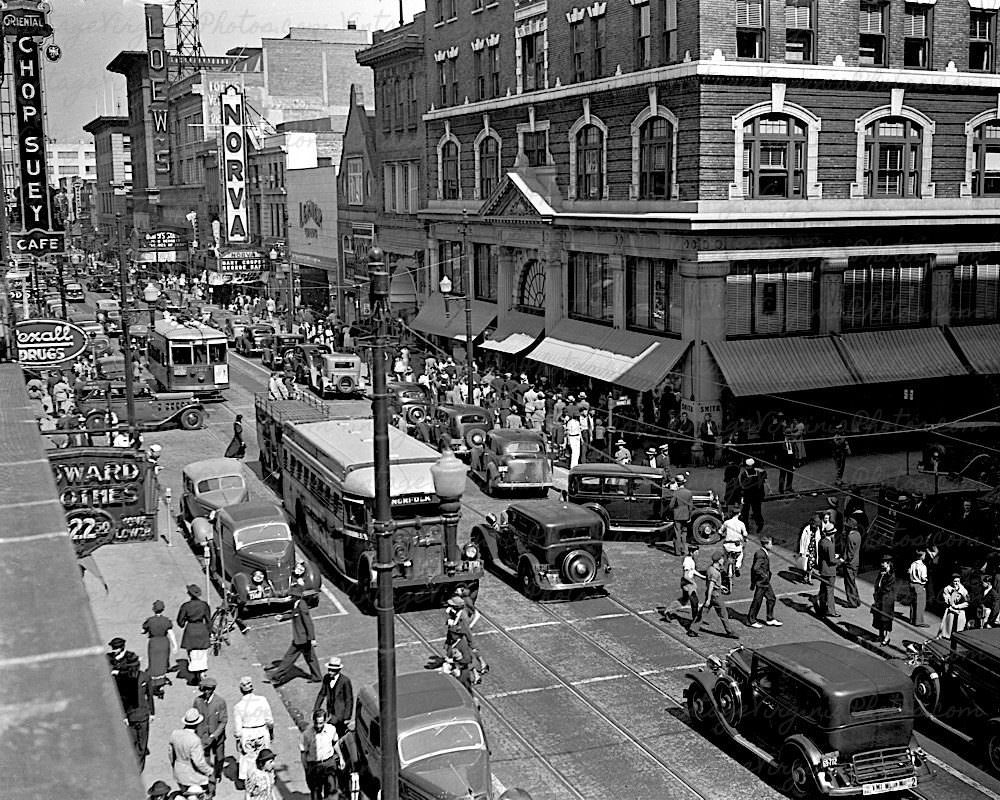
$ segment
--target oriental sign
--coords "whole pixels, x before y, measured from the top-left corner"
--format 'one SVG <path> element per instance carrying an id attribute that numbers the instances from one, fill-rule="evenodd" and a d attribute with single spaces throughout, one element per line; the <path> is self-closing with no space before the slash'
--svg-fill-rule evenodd
<path id="1" fill-rule="evenodd" d="M 244 95 L 231 85 L 220 97 L 222 112 L 222 125 L 224 168 L 224 179 L 226 214 L 226 243 L 243 243 L 247 241 L 247 236 L 246 147 L 244 124 Z"/>
<path id="2" fill-rule="evenodd" d="M 86 556 L 105 544 L 155 541 L 157 533 L 156 504 L 157 496 L 154 468 L 142 452 L 119 448 L 101 447 L 76 447 L 53 452 L 49 456 L 61 502 L 65 510 L 68 530 L 78 558 Z"/>

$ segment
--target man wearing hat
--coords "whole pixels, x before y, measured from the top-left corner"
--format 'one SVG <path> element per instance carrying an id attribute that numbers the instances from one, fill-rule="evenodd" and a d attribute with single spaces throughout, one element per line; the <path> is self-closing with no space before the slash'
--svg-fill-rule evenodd
<path id="1" fill-rule="evenodd" d="M 672 514 L 674 539 L 674 549 L 675 555 L 682 557 L 686 556 L 688 552 L 687 540 L 688 536 L 688 529 L 693 513 L 693 493 L 686 487 L 687 477 L 683 474 L 677 474 L 673 480 L 677 487 L 673 492 L 669 507 Z"/>
<path id="2" fill-rule="evenodd" d="M 147 796 L 148 800 L 166 800 L 172 791 L 171 787 L 165 782 L 161 780 L 157 780 L 147 789 Z"/>
<path id="3" fill-rule="evenodd" d="M 111 670 L 125 715 L 125 719 L 141 770 L 144 770 L 148 749 L 149 725 L 151 717 L 155 714 L 155 704 L 148 674 L 141 667 L 139 658 L 134 652 L 126 650 L 126 641 L 120 637 L 116 637 L 108 643 L 110 650 L 108 657 Z"/>
<path id="4" fill-rule="evenodd" d="M 213 771 L 205 759 L 203 743 L 195 730 L 204 720 L 196 708 L 190 708 L 183 717 L 183 728 L 174 730 L 171 734 L 168 746 L 169 758 L 173 771 L 173 777 L 182 792 L 186 792 L 190 786 L 204 787 L 208 785 Z"/>
<path id="5" fill-rule="evenodd" d="M 656 457 L 656 467 L 661 470 L 662 470 L 665 476 L 671 471 L 671 464 L 669 454 L 669 444 L 665 442 L 659 446 Z"/>
<path id="6" fill-rule="evenodd" d="M 860 566 L 860 559 L 862 536 L 856 520 L 852 517 L 848 517 L 845 522 L 846 532 L 844 539 L 844 564 L 843 569 L 844 587 L 846 595 L 846 605 L 850 608 L 860 608 L 861 602 L 857 584 L 857 577 Z"/>
<path id="7" fill-rule="evenodd" d="M 655 447 L 648 447 L 645 454 L 647 463 L 649 467 L 654 469 L 658 468 L 657 461 L 657 451 Z"/>
<path id="8" fill-rule="evenodd" d="M 228 714 L 225 701 L 216 694 L 217 682 L 215 678 L 205 675 L 201 680 L 198 693 L 191 706 L 201 714 L 202 719 L 196 729 L 204 747 L 206 759 L 213 767 L 214 774 L 212 782 L 217 784 L 221 778 L 225 761 L 226 728 L 228 720 Z"/>
<path id="9" fill-rule="evenodd" d="M 180 606 L 176 619 L 177 623 L 184 631 L 180 646 L 188 651 L 187 670 L 189 674 L 188 685 L 199 686 L 201 674 L 208 668 L 207 658 L 210 639 L 211 607 L 201 597 L 202 591 L 200 586 L 192 583 L 185 587 L 190 598 Z"/>
<path id="10" fill-rule="evenodd" d="M 817 558 L 820 582 L 819 595 L 811 598 L 815 606 L 818 615 L 830 617 L 841 617 L 835 607 L 835 591 L 838 569 L 843 561 L 836 552 L 834 537 L 835 529 L 823 527 L 821 531 L 821 537 L 817 546 L 818 558 Z"/>
<path id="11" fill-rule="evenodd" d="M 928 570 L 925 561 L 927 554 L 926 548 L 922 546 L 916 550 L 914 561 L 910 565 L 908 571 L 910 590 L 910 623 L 916 627 L 925 628 L 929 627 L 924 618 L 927 596 Z"/>
<path id="12" fill-rule="evenodd" d="M 302 586 L 295 584 L 289 589 L 294 601 L 292 608 L 287 614 L 281 614 L 276 618 L 280 621 L 292 620 L 292 641 L 281 662 L 275 666 L 265 669 L 276 686 L 290 679 L 289 672 L 300 655 L 304 657 L 309 668 L 311 682 L 320 682 L 323 678 L 315 651 L 315 629 L 309 608 L 303 596 Z"/>
<path id="13" fill-rule="evenodd" d="M 271 373 L 268 384 L 268 395 L 270 400 L 284 400 L 289 398 L 289 391 L 283 380 L 283 373 L 276 370 Z"/>
<path id="14" fill-rule="evenodd" d="M 321 686 L 314 703 L 314 709 L 326 709 L 328 721 L 335 726 L 340 737 L 345 737 L 349 729 L 353 729 L 354 695 L 352 683 L 349 677 L 343 674 L 341 657 L 334 656 L 329 659 L 326 665 L 327 672 L 322 681 Z"/>
<path id="15" fill-rule="evenodd" d="M 710 566 L 706 570 L 706 597 L 701 609 L 702 613 L 693 619 L 688 631 L 688 635 L 694 637 L 698 636 L 704 617 L 704 611 L 710 608 L 715 609 L 723 628 L 725 638 L 735 639 L 739 638 L 730 627 L 727 607 L 722 599 L 723 589 L 722 569 L 726 559 L 725 551 L 717 550 L 712 553 Z"/>
<path id="16" fill-rule="evenodd" d="M 582 428 L 578 413 L 576 416 L 569 415 L 565 425 L 565 437 L 566 445 L 569 451 L 569 468 L 571 469 L 579 464 L 582 448 Z"/>
<path id="17" fill-rule="evenodd" d="M 616 443 L 616 450 L 614 454 L 614 461 L 620 464 L 632 464 L 632 455 L 624 439 L 619 439 Z"/>
<path id="18" fill-rule="evenodd" d="M 266 698 L 254 692 L 254 684 L 251 677 L 245 676 L 239 681 L 239 687 L 242 697 L 233 707 L 234 734 L 238 753 L 240 753 L 238 775 L 239 779 L 245 781 L 254 767 L 258 753 L 271 746 L 273 740 L 274 724 L 273 716 L 269 703 Z"/>
<path id="19" fill-rule="evenodd" d="M 740 516 L 745 525 L 749 525 L 751 517 L 756 525 L 758 535 L 765 525 L 761 508 L 764 496 L 764 483 L 767 475 L 756 466 L 754 458 L 746 458 L 739 474 L 738 481 L 743 500 Z"/>
<path id="20" fill-rule="evenodd" d="M 843 478 L 846 466 L 846 462 L 848 457 L 851 453 L 850 445 L 845 435 L 845 425 L 842 423 L 838 423 L 832 441 L 832 453 L 836 471 L 835 484 L 839 485 L 843 484 Z"/>

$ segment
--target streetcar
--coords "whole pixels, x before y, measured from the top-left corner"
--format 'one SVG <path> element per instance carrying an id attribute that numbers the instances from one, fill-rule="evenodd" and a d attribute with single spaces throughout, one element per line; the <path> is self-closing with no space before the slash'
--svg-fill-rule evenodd
<path id="1" fill-rule="evenodd" d="M 222 399 L 221 392 L 229 388 L 228 343 L 224 333 L 194 320 L 157 320 L 148 336 L 147 345 L 148 368 L 159 388 L 165 391 L 181 391 L 192 392 L 201 399 Z"/>

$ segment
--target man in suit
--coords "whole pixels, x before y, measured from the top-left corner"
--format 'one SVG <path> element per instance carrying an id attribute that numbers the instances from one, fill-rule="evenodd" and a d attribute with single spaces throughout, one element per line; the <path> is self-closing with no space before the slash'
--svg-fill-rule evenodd
<path id="1" fill-rule="evenodd" d="M 856 521 L 853 517 L 848 517 L 845 522 L 847 532 L 845 538 L 844 573 L 844 583 L 847 600 L 847 607 L 856 608 L 860 607 L 861 603 L 857 585 L 857 577 L 860 565 L 860 558 L 862 537 Z"/>
<path id="2" fill-rule="evenodd" d="M 670 508 L 673 517 L 674 539 L 674 545 L 675 555 L 683 557 L 688 554 L 687 542 L 688 528 L 693 512 L 693 493 L 686 486 L 686 476 L 678 475 L 673 479 L 677 486 L 670 501 Z"/>
<path id="3" fill-rule="evenodd" d="M 289 680 L 289 671 L 295 663 L 300 655 L 304 657 L 309 668 L 312 682 L 320 682 L 323 678 L 315 651 L 315 629 L 311 614 L 303 596 L 302 586 L 295 584 L 290 588 L 290 593 L 294 599 L 293 607 L 288 614 L 282 614 L 277 617 L 278 621 L 292 620 L 292 641 L 281 662 L 277 665 L 265 669 L 276 686 Z"/>
<path id="4" fill-rule="evenodd" d="M 844 561 L 836 554 L 834 536 L 836 531 L 832 529 L 822 529 L 821 538 L 818 544 L 818 563 L 820 582 L 819 595 L 810 597 L 819 616 L 840 617 L 835 607 L 835 588 L 838 568 Z"/>
<path id="5" fill-rule="evenodd" d="M 705 464 L 708 468 L 715 468 L 716 464 L 716 444 L 719 431 L 717 423 L 713 420 L 711 412 L 706 412 L 703 418 L 699 431 L 699 437 L 702 445 Z"/>
<path id="6" fill-rule="evenodd" d="M 751 515 L 756 526 L 758 535 L 765 526 L 761 508 L 764 495 L 764 480 L 765 476 L 762 470 L 758 469 L 754 458 L 746 458 L 739 473 L 738 482 L 742 498 L 742 507 L 740 517 L 744 524 L 749 526 Z"/>
<path id="7" fill-rule="evenodd" d="M 331 657 L 327 663 L 327 675 L 322 679 L 322 683 L 314 704 L 314 711 L 323 707 L 327 712 L 327 718 L 336 728 L 341 737 L 345 736 L 353 716 L 354 704 L 354 695 L 352 683 L 349 677 L 342 673 L 342 660 L 338 657 Z"/>
<path id="8" fill-rule="evenodd" d="M 119 636 L 109 642 L 110 651 L 108 657 L 113 677 L 125 714 L 125 718 L 140 766 L 140 771 L 144 769 L 148 750 L 149 723 L 151 718 L 155 713 L 155 705 L 147 672 L 141 669 L 139 657 L 133 652 L 125 649 L 126 641 Z"/>
<path id="9" fill-rule="evenodd" d="M 659 446 L 656 458 L 656 466 L 663 471 L 665 475 L 669 474 L 671 467 L 669 455 L 669 444 L 664 443 Z"/>
<path id="10" fill-rule="evenodd" d="M 762 601 L 766 601 L 766 625 L 775 627 L 782 626 L 781 622 L 774 618 L 774 610 L 776 603 L 776 597 L 771 585 L 771 579 L 772 575 L 770 566 L 769 553 L 773 544 L 773 537 L 765 535 L 761 539 L 761 547 L 755 552 L 751 568 L 751 587 L 754 593 L 747 617 L 747 626 L 754 628 L 761 628 L 762 624 L 757 617 Z"/>
<path id="11" fill-rule="evenodd" d="M 222 775 L 225 759 L 226 728 L 228 720 L 228 714 L 225 701 L 215 693 L 217 682 L 215 678 L 208 676 L 201 678 L 199 695 L 195 697 L 192 706 L 203 717 L 195 730 L 204 745 L 206 761 L 213 766 L 213 774 L 212 783 L 218 784 Z"/>
<path id="12" fill-rule="evenodd" d="M 695 430 L 693 422 L 691 421 L 686 412 L 682 412 L 678 421 L 676 429 L 677 437 L 677 443 L 675 447 L 675 459 L 679 466 L 690 466 L 691 460 L 691 454 L 694 441 Z"/>

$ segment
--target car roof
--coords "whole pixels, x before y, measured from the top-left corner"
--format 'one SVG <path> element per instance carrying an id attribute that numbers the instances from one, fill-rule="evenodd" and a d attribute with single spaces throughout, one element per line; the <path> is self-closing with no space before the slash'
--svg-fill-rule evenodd
<path id="1" fill-rule="evenodd" d="M 456 415 L 475 414 L 475 415 L 488 418 L 489 414 L 483 407 L 469 404 L 440 404 L 438 408 L 455 414 Z"/>
<path id="2" fill-rule="evenodd" d="M 226 506 L 219 510 L 219 516 L 234 525 L 247 524 L 261 524 L 269 522 L 277 522 L 288 523 L 284 513 L 275 503 L 265 502 L 246 502 Z"/>
<path id="3" fill-rule="evenodd" d="M 435 670 L 398 674 L 397 679 L 397 717 L 400 722 L 400 733 L 423 725 L 462 719 L 478 719 L 475 702 L 471 695 L 453 677 L 444 675 Z M 376 683 L 362 689 L 369 705 L 376 710 L 379 706 Z"/>
<path id="4" fill-rule="evenodd" d="M 883 659 L 863 650 L 827 641 L 810 641 L 779 644 L 755 649 L 757 655 L 831 694 L 846 696 L 909 690 L 911 684 L 906 674 Z"/>
<path id="5" fill-rule="evenodd" d="M 184 475 L 195 481 L 207 478 L 228 475 L 239 475 L 245 479 L 244 471 L 240 463 L 228 458 L 214 458 L 193 462 L 183 467 L 182 471 Z"/>
<path id="6" fill-rule="evenodd" d="M 1000 629 L 993 629 L 984 629 L 966 630 L 952 634 L 952 640 L 1000 661 Z"/>
<path id="7" fill-rule="evenodd" d="M 588 525 L 596 523 L 603 524 L 601 518 L 592 510 L 583 506 L 563 502 L 555 503 L 547 502 L 543 503 L 532 504 L 520 503 L 512 504 L 508 507 L 536 521 L 544 527 L 562 527 L 568 524 L 584 524 Z"/>
<path id="8" fill-rule="evenodd" d="M 579 465 L 570 469 L 570 476 L 582 474 L 619 477 L 636 475 L 641 476 L 653 476 L 661 478 L 665 475 L 660 469 L 634 464 L 627 465 L 615 463 L 597 463 L 593 464 Z"/>
<path id="9" fill-rule="evenodd" d="M 523 441 L 544 442 L 544 437 L 540 434 L 530 430 L 504 429 L 497 429 L 490 432 L 495 440 L 502 442 Z"/>

